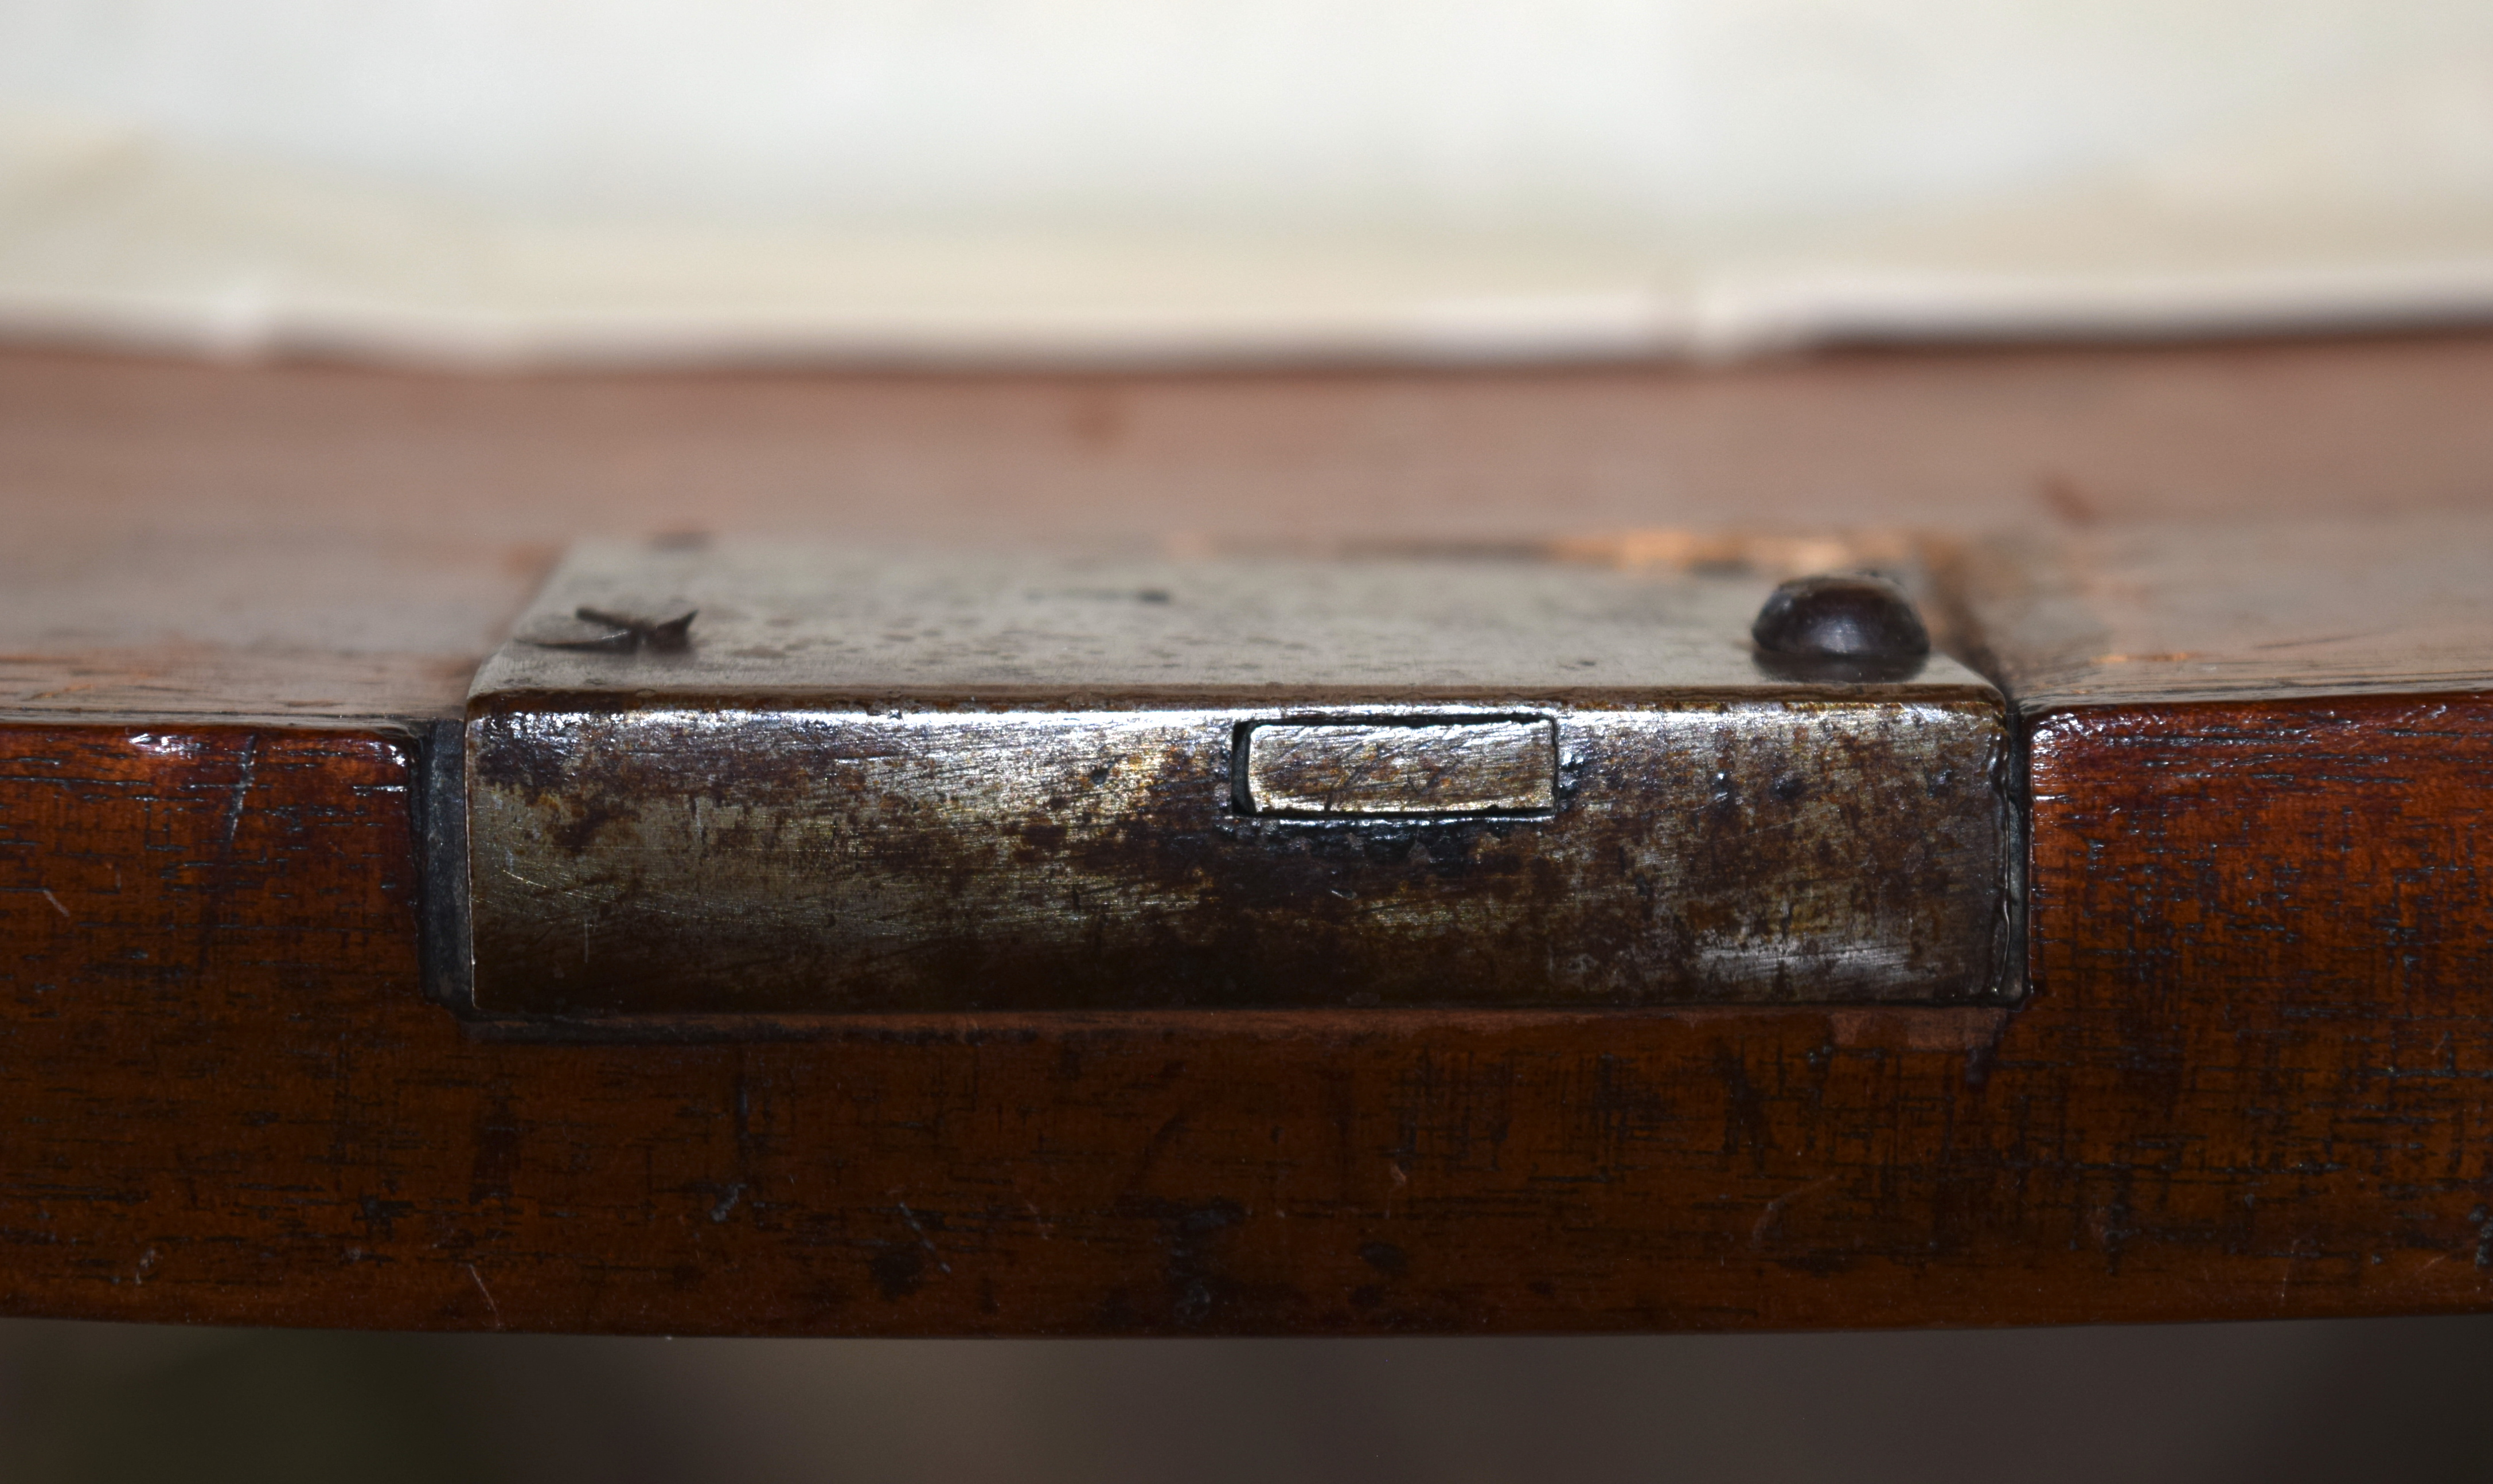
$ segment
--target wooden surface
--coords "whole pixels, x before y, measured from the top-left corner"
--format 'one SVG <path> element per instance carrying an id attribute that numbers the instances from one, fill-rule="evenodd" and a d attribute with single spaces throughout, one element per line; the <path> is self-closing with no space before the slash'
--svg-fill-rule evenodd
<path id="1" fill-rule="evenodd" d="M 1848 358 L 1723 373 L 969 381 L 822 377 L 498 382 L 0 356 L 0 485 L 16 527 L 0 594 L 10 693 L 0 741 L 0 1311 L 236 1322 L 753 1333 L 1387 1332 L 2019 1322 L 2451 1311 L 2493 1307 L 2486 884 L 2475 846 L 2493 789 L 2493 687 L 2478 510 L 2493 504 L 2493 341 Z M 2034 796 L 2028 1001 L 2018 1010 L 1738 1010 L 1575 1017 L 1369 1013 L 878 1023 L 812 1042 L 556 1046 L 475 1040 L 419 994 L 406 718 L 440 713 L 565 534 L 699 525 L 952 542 L 1547 533 L 1685 524 L 1929 526 L 1968 551 L 1961 605 L 2026 707 Z"/>
<path id="2" fill-rule="evenodd" d="M 2013 530 L 2109 542 L 2138 522 L 2407 519 L 2493 509 L 2493 337 L 2141 349 L 1861 354 L 1721 370 L 1123 377 L 731 376 L 442 377 L 310 367 L 237 368 L 0 351 L 0 504 L 12 525 L 0 551 L 0 708 L 17 712 L 381 716 L 448 710 L 561 545 L 578 535 L 704 529 L 987 547 L 1340 538 L 1498 539 L 1656 527 L 1807 529 L 1911 526 L 1975 534 Z M 2116 599 L 2146 629 L 2160 621 L 2136 593 Z"/>
<path id="3" fill-rule="evenodd" d="M 2277 519 L 2247 511 L 2241 519 L 2137 522 L 1976 540 L 1948 552 L 1950 580 L 1991 671 L 2031 712 L 2063 705 L 2167 705 L 2192 700 L 2462 692 L 2493 684 L 2493 505 L 2489 509 Z"/>
<path id="4" fill-rule="evenodd" d="M 887 1022 L 826 1041 L 698 1045 L 501 1045 L 468 1039 L 416 988 L 403 745 L 371 734 L 229 728 L 115 737 L 90 727 L 0 730 L 0 801 L 15 836 L 1 906 L 16 961 L 2 1029 L 11 1132 L 0 1180 L 0 1306 L 14 1312 L 237 1322 L 736 1333 L 1452 1332 L 2008 1322 L 2444 1311 L 2493 1302 L 2487 1261 L 2485 891 L 2472 854 L 2421 890 L 2402 876 L 2478 825 L 2493 774 L 2487 706 L 2367 704 L 2307 714 L 2298 725 L 2411 739 L 2374 755 L 2351 802 L 2290 787 L 2311 756 L 2237 710 L 2056 732 L 2040 740 L 2042 919 L 2100 928 L 2039 935 L 2040 990 L 2023 1011 L 1727 1011 L 1592 1017 L 1366 1014 Z M 2224 756 L 2189 764 L 2196 804 L 2143 835 L 2125 824 L 2208 740 Z M 2271 780 L 2268 807 L 2245 812 L 2227 779 Z"/>

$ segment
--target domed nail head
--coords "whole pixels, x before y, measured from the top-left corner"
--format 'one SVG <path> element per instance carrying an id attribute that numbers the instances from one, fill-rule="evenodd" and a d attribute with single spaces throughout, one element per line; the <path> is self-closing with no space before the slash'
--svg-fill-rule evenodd
<path id="1" fill-rule="evenodd" d="M 1893 681 L 1910 678 L 1926 662 L 1931 648 L 1928 633 L 1904 591 L 1890 580 L 1873 575 L 1816 575 L 1783 582 L 1767 600 L 1751 629 L 1760 667 L 1777 678 L 1840 682 Z"/>

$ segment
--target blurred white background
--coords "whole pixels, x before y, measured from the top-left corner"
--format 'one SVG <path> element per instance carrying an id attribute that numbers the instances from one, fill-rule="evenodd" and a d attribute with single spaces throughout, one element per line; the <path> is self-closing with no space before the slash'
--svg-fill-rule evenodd
<path id="1" fill-rule="evenodd" d="M 1360 0 L 1224 5 L 1196 0 L 430 0 L 377 7 L 298 0 L 0 0 L 0 321 L 32 333 L 126 336 L 244 349 L 293 342 L 481 359 L 775 355 L 1560 355 L 1734 349 L 1833 336 L 2228 329 L 2482 313 L 2493 302 L 2493 6 L 2444 0 Z"/>

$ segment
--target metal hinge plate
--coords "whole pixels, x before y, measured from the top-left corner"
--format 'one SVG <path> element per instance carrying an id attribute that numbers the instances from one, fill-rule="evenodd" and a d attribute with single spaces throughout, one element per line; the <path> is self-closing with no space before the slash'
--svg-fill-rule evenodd
<path id="1" fill-rule="evenodd" d="M 1497 558 L 1103 560 L 864 552 L 749 543 L 670 548 L 596 543 L 576 548 L 472 689 L 464 730 L 468 924 L 463 1008 L 485 1018 L 596 1021 L 866 1013 L 1338 1006 L 1604 1008 L 1721 1003 L 1992 1003 L 2014 994 L 2007 711 L 1997 690 L 1945 656 L 1876 684 L 1782 679 L 1760 668 L 1747 635 L 1771 578 Z"/>

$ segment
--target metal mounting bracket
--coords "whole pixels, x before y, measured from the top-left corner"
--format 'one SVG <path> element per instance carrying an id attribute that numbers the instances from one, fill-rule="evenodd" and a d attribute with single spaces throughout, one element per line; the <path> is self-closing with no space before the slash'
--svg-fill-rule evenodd
<path id="1" fill-rule="evenodd" d="M 876 1014 L 1381 1007 L 1556 1010 L 1762 1003 L 1999 1003 L 2017 994 L 2009 712 L 1995 688 L 1943 654 L 1827 679 L 1758 649 L 1750 625 L 1775 587 L 1770 572 L 1642 570 L 1508 556 L 1127 560 L 856 551 L 753 543 L 660 547 L 595 542 L 575 548 L 473 686 L 455 752 L 435 774 L 436 897 L 436 982 L 462 1012 L 491 1023 L 606 1026 Z"/>

